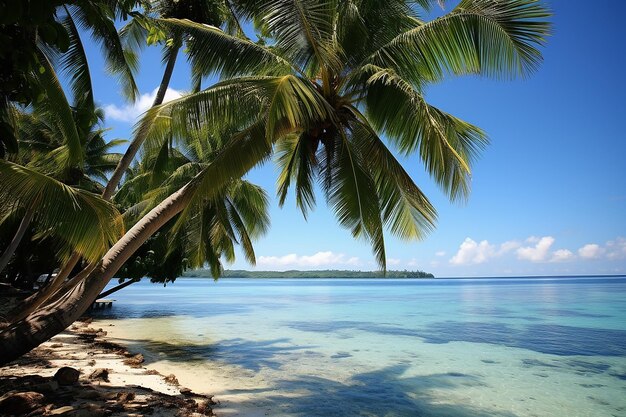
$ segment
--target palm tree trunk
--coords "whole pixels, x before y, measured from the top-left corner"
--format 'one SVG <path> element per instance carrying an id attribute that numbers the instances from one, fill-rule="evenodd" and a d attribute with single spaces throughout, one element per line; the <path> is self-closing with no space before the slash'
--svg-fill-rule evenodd
<path id="1" fill-rule="evenodd" d="M 120 160 L 105 189 L 102 196 L 105 200 L 109 200 L 113 195 L 123 176 L 135 157 L 145 139 L 145 135 L 141 134 L 133 139 L 125 153 Z M 162 80 L 154 100 L 152 107 L 162 104 L 173 73 L 180 45 L 175 43 L 170 52 Z"/>
<path id="2" fill-rule="evenodd" d="M 41 291 L 25 300 L 10 313 L 8 323 L 12 323 L 16 321 L 24 318 L 46 301 L 58 290 L 74 268 L 80 259 L 79 255 L 75 254 L 65 264 L 51 285 L 45 288 Z M 125 172 L 129 167 L 145 139 L 145 136 L 137 136 L 131 143 L 115 169 L 101 197 L 108 201 L 111 199 Z M 171 49 L 163 76 L 152 106 L 156 106 L 162 104 L 175 66 L 180 44 L 175 44 Z"/>
<path id="3" fill-rule="evenodd" d="M 37 202 L 35 202 L 28 207 L 24 216 L 21 221 L 17 231 L 9 245 L 4 252 L 0 258 L 0 272 L 6 267 L 24 235 L 28 228 L 34 216 L 36 210 Z"/>
<path id="4" fill-rule="evenodd" d="M 100 293 L 97 297 L 97 299 L 103 298 L 131 285 L 132 284 L 141 280 L 137 278 L 133 278 L 122 283 L 102 293 Z"/>
<path id="5" fill-rule="evenodd" d="M 39 291 L 25 299 L 7 313 L 7 318 L 6 325 L 0 325 L 0 329 L 18 321 L 23 319 L 33 312 L 41 305 L 45 302 L 60 289 L 66 279 L 80 259 L 80 255 L 75 253 L 65 265 L 57 274 L 50 284 L 40 289 Z M 84 278 L 96 265 L 91 265 L 90 269 L 85 270 L 86 274 L 82 274 Z"/>
<path id="6" fill-rule="evenodd" d="M 30 315 L 0 332 L 0 366 L 14 360 L 65 329 L 86 311 L 113 276 L 139 247 L 162 226 L 184 209 L 190 196 L 192 188 L 187 185 L 164 200 L 147 214 L 138 222 L 111 248 L 86 279 L 82 280 L 67 293 L 60 298 L 30 314 Z"/>

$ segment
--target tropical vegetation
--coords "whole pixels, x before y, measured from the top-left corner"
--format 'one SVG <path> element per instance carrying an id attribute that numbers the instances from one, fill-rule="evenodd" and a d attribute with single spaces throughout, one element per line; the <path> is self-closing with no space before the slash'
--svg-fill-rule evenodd
<path id="1" fill-rule="evenodd" d="M 247 259 L 254 263 L 253 239 L 268 230 L 266 193 L 242 178 L 253 168 L 273 159 L 278 168 L 277 197 L 282 206 L 291 191 L 304 216 L 315 207 L 319 193 L 353 237 L 367 240 L 382 271 L 386 270 L 385 231 L 406 240 L 422 239 L 436 224 L 436 210 L 395 155 L 414 155 L 452 202 L 469 197 L 472 165 L 488 140 L 483 130 L 426 102 L 426 87 L 452 75 L 479 75 L 502 78 L 530 75 L 542 61 L 539 49 L 549 32 L 548 11 L 538 0 L 463 0 L 440 18 L 425 19 L 435 2 L 428 0 L 160 0 L 156 1 L 106 0 L 57 2 L 36 12 L 42 14 L 36 20 L 29 15 L 41 1 L 27 0 L 18 12 L 7 14 L 7 1 L 0 2 L 0 35 L 10 43 L 0 51 L 4 63 L 20 55 L 18 40 L 23 41 L 28 55 L 3 69 L 0 114 L 3 158 L 0 162 L 0 223 L 4 248 L 50 239 L 60 270 L 50 283 L 9 311 L 0 334 L 0 363 L 9 362 L 66 328 L 88 308 L 112 277 L 150 275 L 161 281 L 179 275 L 184 268 L 209 265 L 213 277 L 223 273 L 222 259 L 233 260 L 235 244 L 240 244 Z M 157 44 L 163 48 L 166 69 L 154 104 L 137 125 L 126 154 L 104 157 L 117 162 L 115 169 L 91 161 L 93 154 L 110 155 L 97 115 L 89 67 L 81 37 L 87 34 L 99 42 L 111 72 L 117 75 L 130 100 L 138 95 L 135 80 L 140 45 Z M 182 47 L 192 67 L 191 93 L 168 103 L 161 102 Z M 66 74 L 72 99 L 68 99 L 57 74 Z M 219 80 L 202 90 L 202 82 L 210 75 Z M 19 234 L 20 224 L 33 232 Z M 126 22 L 118 34 L 116 23 Z"/>
<path id="2" fill-rule="evenodd" d="M 285 278 L 289 279 L 296 278 L 322 278 L 326 279 L 345 278 L 383 278 L 387 279 L 408 278 L 434 278 L 433 274 L 418 270 L 414 271 L 404 270 L 388 270 L 384 274 L 380 271 L 331 270 L 311 270 L 303 271 L 299 270 L 279 271 L 258 271 L 236 270 L 224 270 L 220 277 L 229 278 Z M 206 278 L 211 276 L 211 271 L 201 268 L 197 269 L 185 271 L 181 276 L 193 278 Z"/>

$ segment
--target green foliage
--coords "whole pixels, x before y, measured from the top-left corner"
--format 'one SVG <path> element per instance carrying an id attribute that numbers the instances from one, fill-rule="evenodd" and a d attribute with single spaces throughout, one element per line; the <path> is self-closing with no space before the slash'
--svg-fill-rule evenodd
<path id="1" fill-rule="evenodd" d="M 60 85 L 55 81 L 56 75 L 51 68 L 52 57 L 61 56 L 59 66 L 69 75 L 76 104 L 83 108 L 85 103 L 90 103 L 88 114 L 93 113 L 93 95 L 91 91 L 89 70 L 79 34 L 78 28 L 89 31 L 95 41 L 101 44 L 109 70 L 119 76 L 125 92 L 131 100 L 135 99 L 137 92 L 133 74 L 137 67 L 136 56 L 122 46 L 114 22 L 115 17 L 125 18 L 138 1 L 127 0 L 112 1 L 104 0 L 52 1 L 48 0 L 1 0 L 0 5 L 0 159 L 7 153 L 17 153 L 17 139 L 15 135 L 15 126 L 11 119 L 10 111 L 12 102 L 24 105 L 49 103 L 52 107 L 58 104 L 58 99 L 66 96 L 59 93 Z M 80 150 L 71 139 L 76 137 L 66 117 L 66 122 L 60 125 L 67 137 L 71 157 L 75 159 L 80 156 L 74 153 Z"/>
<path id="2" fill-rule="evenodd" d="M 149 111 L 138 130 L 161 144 L 163 136 L 182 137 L 192 129 L 218 125 L 238 131 L 218 155 L 190 184 L 195 189 L 192 205 L 210 198 L 231 178 L 239 177 L 264 160 L 275 150 L 279 168 L 278 197 L 282 205 L 290 189 L 295 189 L 296 203 L 304 214 L 314 207 L 316 182 L 342 225 L 355 236 L 369 241 L 381 269 L 386 267 L 383 225 L 403 239 L 421 239 L 435 226 L 436 211 L 390 151 L 383 138 L 389 139 L 390 145 L 406 155 L 417 155 L 434 180 L 454 202 L 469 196 L 472 164 L 487 141 L 484 131 L 427 103 L 424 88 L 448 75 L 478 74 L 497 78 L 524 76 L 535 70 L 541 59 L 540 49 L 550 32 L 549 13 L 539 0 L 464 0 L 447 14 L 428 23 L 421 20 L 414 2 L 400 1 L 237 0 L 235 14 L 254 23 L 261 42 L 254 43 L 223 31 L 184 20 L 163 19 L 158 23 L 194 36 L 188 47 L 198 74 L 216 73 L 225 81 Z M 418 6 L 429 8 L 431 1 L 417 1 Z"/>
<path id="3" fill-rule="evenodd" d="M 225 270 L 222 275 L 223 278 L 268 278 L 272 279 L 281 278 L 318 278 L 331 279 L 335 278 L 339 279 L 346 278 L 383 278 L 387 279 L 406 278 L 434 278 L 434 275 L 421 271 L 388 271 L 384 274 L 378 271 L 329 270 L 301 271 L 296 270 L 284 271 L 258 271 L 236 270 Z M 182 274 L 183 277 L 202 278 L 211 276 L 207 269 L 197 269 L 187 271 Z"/>
<path id="4" fill-rule="evenodd" d="M 254 265 L 255 257 L 252 241 L 267 231 L 269 224 L 267 196 L 261 188 L 237 177 L 233 177 L 213 189 L 212 194 L 191 202 L 186 209 L 151 237 L 126 263 L 120 273 L 122 278 L 140 278 L 146 275 L 156 282 L 174 281 L 185 269 L 209 265 L 213 276 L 217 278 L 222 272 L 222 259 L 231 262 L 235 259 L 234 246 L 239 244 L 247 260 Z M 132 168 L 132 178 L 124 184 L 115 197 L 116 202 L 127 208 L 125 218 L 129 226 L 137 219 L 169 195 L 191 182 L 201 174 L 223 153 L 224 145 L 223 140 L 224 132 L 213 132 L 206 130 L 190 131 L 188 136 L 179 136 L 174 142 L 169 135 L 159 136 L 163 142 L 149 141 L 144 148 L 141 161 Z"/>
<path id="5" fill-rule="evenodd" d="M 123 227 L 119 213 L 114 207 L 97 196 L 88 192 L 68 186 L 51 178 L 22 166 L 6 161 L 0 161 L 0 207 L 0 218 L 4 218 L 18 207 L 28 208 L 33 205 L 37 207 L 36 220 L 40 226 L 39 237 L 54 235 L 67 243 L 74 250 L 90 261 L 97 261 L 122 234 Z"/>

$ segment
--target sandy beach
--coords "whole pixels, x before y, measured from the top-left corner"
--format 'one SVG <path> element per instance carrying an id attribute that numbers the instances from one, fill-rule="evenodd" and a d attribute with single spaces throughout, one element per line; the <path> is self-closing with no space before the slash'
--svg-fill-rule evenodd
<path id="1" fill-rule="evenodd" d="M 106 329 L 90 327 L 90 320 L 76 323 L 71 328 L 48 341 L 18 360 L 0 369 L 0 414 L 27 416 L 52 415 L 73 417 L 94 416 L 139 416 L 149 414 L 155 416 L 212 416 L 215 403 L 210 395 L 196 393 L 180 384 L 174 374 L 162 374 L 141 364 L 145 361 L 140 353 L 130 352 L 124 346 L 108 341 Z"/>

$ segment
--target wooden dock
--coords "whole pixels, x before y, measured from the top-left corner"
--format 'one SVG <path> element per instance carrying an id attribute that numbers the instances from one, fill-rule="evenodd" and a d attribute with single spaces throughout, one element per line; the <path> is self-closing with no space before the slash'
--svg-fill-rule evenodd
<path id="1" fill-rule="evenodd" d="M 92 309 L 96 309 L 111 308 L 113 303 L 116 300 L 110 299 L 98 299 L 93 303 L 91 307 Z"/>

